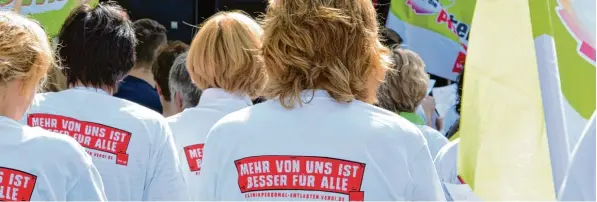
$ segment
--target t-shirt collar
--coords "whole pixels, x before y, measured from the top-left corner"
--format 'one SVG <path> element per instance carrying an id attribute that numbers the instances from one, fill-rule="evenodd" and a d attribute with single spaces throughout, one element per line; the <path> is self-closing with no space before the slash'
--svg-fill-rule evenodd
<path id="1" fill-rule="evenodd" d="M 92 87 L 82 86 L 76 86 L 70 89 L 77 90 L 86 91 L 99 93 L 101 94 L 110 95 L 109 93 L 102 89 Z"/>
<path id="2" fill-rule="evenodd" d="M 316 99 L 321 99 L 334 100 L 331 96 L 328 91 L 320 89 L 305 89 L 307 90 L 302 90 L 300 94 L 302 103 L 309 103 L 311 100 Z M 277 97 L 274 99 L 278 100 L 281 98 Z"/>
<path id="3" fill-rule="evenodd" d="M 401 112 L 398 114 L 412 123 L 416 125 L 425 125 L 425 121 L 419 115 L 415 113 L 405 112 Z"/>
<path id="4" fill-rule="evenodd" d="M 318 89 L 307 89 L 309 90 L 305 90 L 301 91 L 301 98 L 304 100 L 302 101 L 307 101 L 312 98 L 332 98 L 328 92 L 329 91 Z"/>
<path id="5" fill-rule="evenodd" d="M 241 95 L 236 94 L 228 92 L 223 89 L 219 88 L 211 88 L 207 89 L 202 92 L 198 106 L 199 106 L 211 103 L 216 103 L 220 100 L 224 99 L 229 100 L 237 100 L 242 102 L 248 106 L 252 106 L 252 101 L 250 97 L 246 93 Z"/>

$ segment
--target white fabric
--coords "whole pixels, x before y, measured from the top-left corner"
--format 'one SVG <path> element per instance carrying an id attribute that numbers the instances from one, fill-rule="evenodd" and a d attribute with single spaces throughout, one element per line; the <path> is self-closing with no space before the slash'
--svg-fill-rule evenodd
<path id="1" fill-rule="evenodd" d="M 417 125 L 417 126 L 421 131 L 423 135 L 427 141 L 428 147 L 432 158 L 434 158 L 443 147 L 449 143 L 448 139 L 439 132 L 436 130 L 428 126 L 424 125 Z"/>
<path id="2" fill-rule="evenodd" d="M 443 118 L 443 124 L 442 131 L 439 131 L 445 136 L 446 136 L 452 126 L 457 122 L 460 117 L 456 110 L 456 106 L 453 106 L 452 108 L 448 110 L 445 117 L 441 117 Z"/>
<path id="3" fill-rule="evenodd" d="M 39 128 L 32 128 L 5 117 L 0 117 L 0 173 L 0 201 L 88 201 L 105 201 L 106 199 L 101 179 L 89 156 L 79 144 L 71 138 L 49 132 Z"/>
<path id="4" fill-rule="evenodd" d="M 458 146 L 460 142 L 460 137 L 446 145 L 440 150 L 436 156 L 434 161 L 437 172 L 439 177 L 442 182 L 446 183 L 457 184 L 461 184 L 459 178 L 458 180 L 457 166 L 458 150 Z"/>
<path id="5" fill-rule="evenodd" d="M 458 138 L 446 145 L 439 151 L 434 160 L 434 163 L 437 170 L 438 175 L 446 190 L 445 194 L 446 198 L 450 201 L 464 201 L 471 200 L 475 197 L 470 190 L 469 192 L 470 188 L 467 184 L 462 184 L 458 177 L 457 166 L 458 150 L 458 146 L 460 142 L 460 138 Z"/>
<path id="6" fill-rule="evenodd" d="M 419 105 L 416 110 L 415 113 L 421 117 L 424 121 L 426 125 L 427 123 L 427 119 L 426 114 L 422 106 L 423 105 Z M 440 116 L 435 112 L 433 112 L 431 119 L 431 123 L 433 127 L 431 128 L 435 128 L 437 124 L 436 125 L 437 118 Z"/>
<path id="7" fill-rule="evenodd" d="M 208 133 L 212 126 L 219 120 L 226 115 L 233 112 L 252 105 L 251 99 L 248 95 L 240 96 L 228 93 L 222 89 L 216 89 L 212 88 L 203 91 L 198 106 L 186 109 L 182 112 L 167 118 L 167 120 L 172 130 L 175 141 L 177 146 L 180 163 L 182 167 L 189 194 L 192 200 L 198 200 L 198 197 L 195 195 L 199 180 L 200 168 L 200 163 L 202 159 L 203 147 Z"/>
<path id="8" fill-rule="evenodd" d="M 275 99 L 229 114 L 216 123 L 207 137 L 198 191 L 199 199 L 211 201 L 216 200 L 357 200 L 423 200 L 428 201 L 445 200 L 442 189 L 424 138 L 419 130 L 405 119 L 393 113 L 359 101 L 344 103 L 336 102 L 325 90 L 310 91 L 304 91 L 302 99 L 308 103 L 291 110 L 282 107 L 279 100 Z"/>
<path id="9" fill-rule="evenodd" d="M 589 122 L 590 123 L 582 135 L 578 145 L 575 149 L 567 173 L 567 175 L 560 190 L 559 197 L 560 201 L 596 201 L 596 147 L 595 149 L 596 139 L 595 115 L 594 113 Z"/>
<path id="10" fill-rule="evenodd" d="M 93 161 L 100 173 L 105 186 L 106 195 L 108 200 L 121 201 L 161 200 L 176 200 L 188 198 L 172 135 L 165 119 L 159 114 L 138 104 L 121 99 L 113 97 L 98 89 L 76 88 L 54 93 L 37 94 L 23 121 L 29 124 L 72 136 L 83 146 L 92 157 Z"/>

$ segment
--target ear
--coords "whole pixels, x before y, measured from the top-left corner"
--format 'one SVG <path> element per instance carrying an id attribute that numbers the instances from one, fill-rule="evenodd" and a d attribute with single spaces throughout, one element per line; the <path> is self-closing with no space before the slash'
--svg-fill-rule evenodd
<path id="1" fill-rule="evenodd" d="M 181 97 L 180 93 L 176 92 L 175 94 L 174 92 L 174 101 L 179 112 L 183 111 L 184 110 L 183 107 L 182 97 Z"/>
<path id="2" fill-rule="evenodd" d="M 159 95 L 159 96 L 163 97 L 162 91 L 159 85 L 156 85 L 157 92 Z"/>

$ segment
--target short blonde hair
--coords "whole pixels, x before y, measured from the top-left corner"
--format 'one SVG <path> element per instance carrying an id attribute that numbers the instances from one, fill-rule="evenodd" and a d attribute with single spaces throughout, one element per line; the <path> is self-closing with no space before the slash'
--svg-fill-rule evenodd
<path id="1" fill-rule="evenodd" d="M 383 108 L 397 113 L 402 112 L 414 112 L 420 103 L 426 96 L 427 92 L 429 77 L 425 70 L 425 64 L 418 54 L 413 51 L 397 47 L 392 50 L 395 63 L 393 70 L 386 74 L 385 82 L 379 87 L 377 96 L 379 106 Z"/>
<path id="2" fill-rule="evenodd" d="M 194 38 L 190 47 L 186 64 L 189 72 L 193 81 L 199 89 L 204 90 L 208 88 L 222 88 L 228 92 L 239 93 L 246 93 L 252 96 L 257 96 L 262 89 L 266 81 L 267 77 L 263 65 L 262 57 L 259 53 L 261 42 L 262 29 L 255 21 L 248 16 L 240 12 L 220 12 L 209 18 L 203 25 L 198 33 Z"/>
<path id="3" fill-rule="evenodd" d="M 23 92 L 28 92 L 35 90 L 40 81 L 44 81 L 47 74 L 51 67 L 55 66 L 55 58 L 50 44 L 46 34 L 39 24 L 29 19 L 9 11 L 0 11 L 0 85 L 5 85 L 10 82 L 17 79 L 21 79 L 25 82 Z"/>
<path id="4" fill-rule="evenodd" d="M 270 0 L 264 20 L 264 34 L 262 52 L 269 78 L 266 92 L 269 98 L 279 97 L 282 106 L 289 109 L 293 108 L 296 103 L 302 104 L 301 91 L 309 89 L 325 89 L 337 102 L 350 102 L 355 99 L 364 100 L 369 96 L 367 86 L 368 81 L 381 70 L 387 68 L 391 63 L 388 56 L 390 51 L 380 43 L 376 12 L 370 0 Z"/>

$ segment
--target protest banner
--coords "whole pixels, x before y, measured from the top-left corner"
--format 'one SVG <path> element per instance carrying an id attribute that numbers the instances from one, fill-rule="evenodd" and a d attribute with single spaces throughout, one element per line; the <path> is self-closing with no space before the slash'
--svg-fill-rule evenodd
<path id="1" fill-rule="evenodd" d="M 386 23 L 386 27 L 390 28 L 398 33 L 404 42 L 403 47 L 410 49 L 418 53 L 425 62 L 427 71 L 434 75 L 455 81 L 463 68 L 467 52 L 468 41 L 475 4 L 476 0 L 459 1 L 455 0 L 392 0 Z"/>

